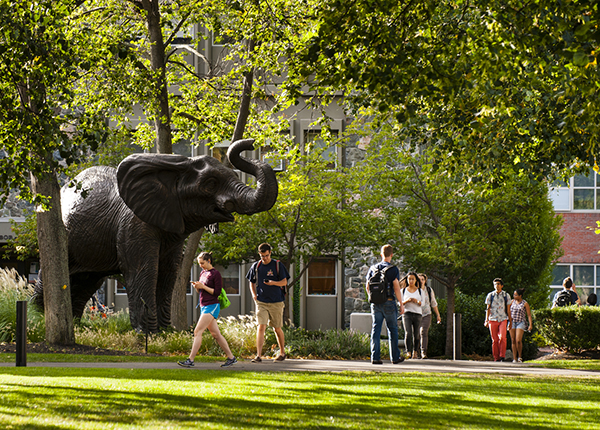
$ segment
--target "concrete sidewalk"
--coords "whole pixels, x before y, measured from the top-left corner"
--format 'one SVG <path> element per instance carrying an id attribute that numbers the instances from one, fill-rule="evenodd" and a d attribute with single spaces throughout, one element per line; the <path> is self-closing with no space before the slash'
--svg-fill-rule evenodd
<path id="1" fill-rule="evenodd" d="M 301 372 L 319 372 L 370 371 L 386 373 L 425 372 L 426 373 L 460 373 L 483 374 L 524 375 L 549 376 L 593 377 L 600 378 L 600 372 L 596 371 L 543 368 L 526 363 L 521 364 L 473 361 L 431 360 L 407 360 L 397 366 L 385 361 L 383 365 L 373 365 L 368 361 L 340 360 L 310 360 L 288 359 L 281 363 L 266 359 L 261 363 L 253 363 L 248 360 L 242 360 L 229 368 L 220 368 L 221 362 L 205 363 L 197 362 L 193 368 L 181 368 L 176 362 L 168 363 L 135 362 L 121 363 L 38 363 L 32 362 L 27 364 L 27 367 L 99 368 L 140 369 L 179 369 L 183 371 L 212 370 L 235 371 Z M 0 367 L 14 367 L 15 363 L 0 363 Z"/>

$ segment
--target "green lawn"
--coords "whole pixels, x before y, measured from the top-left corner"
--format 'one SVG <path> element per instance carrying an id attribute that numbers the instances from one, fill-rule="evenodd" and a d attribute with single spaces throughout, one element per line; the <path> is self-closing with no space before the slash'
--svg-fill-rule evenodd
<path id="1" fill-rule="evenodd" d="M 173 362 L 184 359 L 187 356 L 122 356 L 98 355 L 76 354 L 67 354 L 51 353 L 47 354 L 35 353 L 27 353 L 27 363 L 46 362 L 88 362 L 92 363 L 105 362 Z M 16 355 L 9 353 L 0 353 L 0 362 L 5 363 L 16 363 Z M 202 356 L 198 355 L 195 360 L 202 362 L 224 361 L 224 357 L 218 357 Z"/>
<path id="2" fill-rule="evenodd" d="M 512 429 L 596 429 L 600 418 L 600 378 L 553 378 L 434 374 L 326 373 L 275 373 L 227 371 L 112 369 L 97 369 L 0 367 L 0 429 L 141 429 L 252 428 L 271 429 L 340 428 L 381 429 L 413 428 L 422 429 L 472 428 Z"/>

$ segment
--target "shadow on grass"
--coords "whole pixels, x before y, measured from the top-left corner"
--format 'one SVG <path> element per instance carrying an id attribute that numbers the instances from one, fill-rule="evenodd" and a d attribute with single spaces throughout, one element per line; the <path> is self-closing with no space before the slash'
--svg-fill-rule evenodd
<path id="1" fill-rule="evenodd" d="M 135 425 L 150 428 L 165 426 L 180 428 L 208 427 L 284 429 L 358 427 L 366 429 L 397 428 L 532 428 L 540 429 L 563 428 L 595 428 L 600 416 L 591 406 L 600 403 L 600 389 L 595 380 L 567 380 L 520 377 L 516 378 L 469 376 L 398 375 L 362 373 L 328 374 L 298 373 L 294 374 L 208 371 L 190 372 L 175 370 L 161 371 L 110 369 L 96 370 L 96 375 L 88 369 L 0 369 L 1 424 L 10 423 L 18 429 L 18 417 L 29 413 L 49 418 L 49 426 L 32 422 L 20 428 L 60 429 L 75 425 L 79 428 L 109 424 L 120 426 Z M 5 380 L 12 375 L 19 375 L 19 382 Z M 66 422 L 65 427 L 56 426 L 53 422 Z"/>

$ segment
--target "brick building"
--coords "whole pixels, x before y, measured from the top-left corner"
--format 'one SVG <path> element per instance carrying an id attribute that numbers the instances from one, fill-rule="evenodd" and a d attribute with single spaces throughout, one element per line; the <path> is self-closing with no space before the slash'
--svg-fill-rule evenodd
<path id="1" fill-rule="evenodd" d="M 564 223 L 561 229 L 563 256 L 559 259 L 555 268 L 552 284 L 553 294 L 562 288 L 562 280 L 569 275 L 576 285 L 576 290 L 584 304 L 588 295 L 592 293 L 598 294 L 600 289 L 600 236 L 595 233 L 600 216 L 600 176 L 591 169 L 587 175 L 578 175 L 570 179 L 568 183 L 556 183 L 550 190 L 550 195 L 557 215 L 563 217 Z"/>

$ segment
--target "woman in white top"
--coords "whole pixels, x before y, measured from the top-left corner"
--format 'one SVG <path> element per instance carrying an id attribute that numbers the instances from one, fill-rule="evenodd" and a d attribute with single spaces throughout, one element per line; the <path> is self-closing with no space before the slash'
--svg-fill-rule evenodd
<path id="1" fill-rule="evenodd" d="M 422 316 L 422 296 L 420 280 L 415 272 L 409 272 L 407 276 L 401 281 L 401 285 L 405 286 L 402 291 L 402 302 L 405 310 L 402 316 L 402 320 L 405 332 L 405 345 L 407 353 L 414 359 L 418 358 L 418 352 L 420 349 L 420 328 Z"/>
<path id="2" fill-rule="evenodd" d="M 428 334 L 432 320 L 432 311 L 435 312 L 437 319 L 437 324 L 441 324 L 441 319 L 437 303 L 433 289 L 427 286 L 427 276 L 422 273 L 418 274 L 421 284 L 421 288 L 423 300 L 422 301 L 422 318 L 420 327 L 421 343 L 421 358 L 423 359 L 427 358 Z"/>

